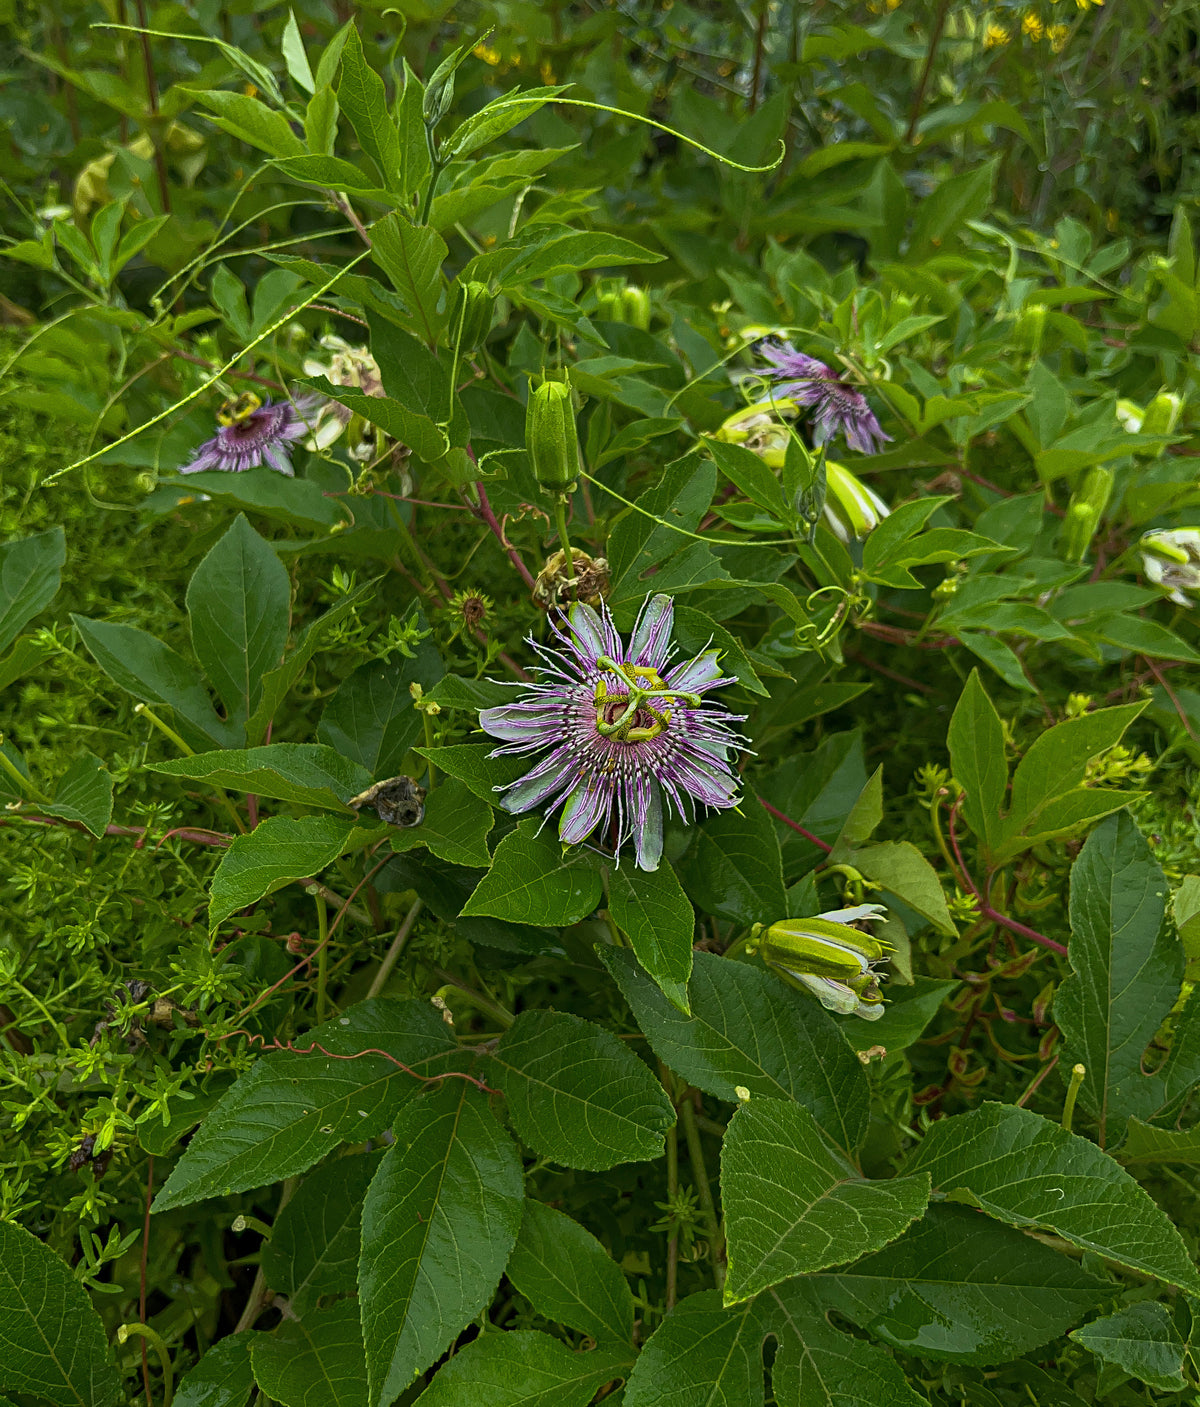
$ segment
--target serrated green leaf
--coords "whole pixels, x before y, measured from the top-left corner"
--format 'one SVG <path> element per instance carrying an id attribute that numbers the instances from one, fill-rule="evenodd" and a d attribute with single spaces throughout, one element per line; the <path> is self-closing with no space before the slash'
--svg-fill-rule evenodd
<path id="1" fill-rule="evenodd" d="M 484 1095 L 464 1081 L 446 1081 L 407 1105 L 393 1124 L 394 1139 L 372 1183 L 364 1205 L 359 1295 L 372 1404 L 389 1403 L 441 1354 L 491 1298 L 517 1236 L 523 1209 L 523 1174 L 517 1150 L 489 1110 Z"/>
<path id="2" fill-rule="evenodd" d="M 168 706 L 173 710 L 179 731 L 189 744 L 200 747 L 236 747 L 241 741 L 241 727 L 218 718 L 198 670 L 151 634 L 127 625 L 91 620 L 72 614 L 72 620 L 84 644 L 100 667 L 118 686 L 145 703 Z"/>
<path id="3" fill-rule="evenodd" d="M 988 850 L 993 849 L 1001 839 L 1000 811 L 1004 798 L 1008 776 L 1003 733 L 999 717 L 980 681 L 977 669 L 972 671 L 951 719 L 947 740 L 953 777 L 964 788 L 963 814 L 971 829 Z"/>
<path id="4" fill-rule="evenodd" d="M 569 1216 L 542 1203 L 527 1198 L 519 1235 L 505 1272 L 512 1285 L 546 1318 L 587 1334 L 599 1342 L 628 1346 L 632 1335 L 634 1304 L 625 1276 L 597 1239 Z"/>
<path id="5" fill-rule="evenodd" d="M 433 345 L 445 324 L 445 311 L 438 312 L 443 288 L 441 269 L 448 253 L 447 245 L 434 230 L 426 226 L 414 226 L 395 212 L 372 225 L 372 259 L 385 273 L 413 315 L 416 330 L 429 347 Z"/>
<path id="6" fill-rule="evenodd" d="M 494 815 L 490 807 L 474 796 L 465 784 L 452 777 L 442 781 L 427 797 L 424 816 L 419 826 L 394 831 L 391 837 L 392 850 L 400 852 L 424 845 L 433 855 L 455 864 L 475 868 L 485 868 L 492 862 L 486 839 L 494 823 Z"/>
<path id="7" fill-rule="evenodd" d="M 382 79 L 367 62 L 357 29 L 352 24 L 346 28 L 341 55 L 341 72 L 336 91 L 339 105 L 349 120 L 362 148 L 370 156 L 387 188 L 394 189 L 401 169 L 401 152 L 398 134 L 388 109 L 386 93 Z"/>
<path id="8" fill-rule="evenodd" d="M 344 1300 L 327 1308 L 309 1312 L 302 1319 L 286 1318 L 272 1334 L 257 1333 L 250 1346 L 250 1356 L 255 1378 L 262 1392 L 285 1407 L 368 1407 L 369 1400 L 358 1304 L 353 1300 Z"/>
<path id="9" fill-rule="evenodd" d="M 438 1074 L 457 1053 L 457 1046 L 440 1016 L 427 1002 L 374 999 L 360 1003 L 344 1015 L 313 1029 L 295 1042 L 301 1053 L 279 1052 L 260 1058 L 204 1120 L 154 1201 L 155 1212 L 252 1188 L 305 1172 L 342 1144 L 376 1137 L 391 1121 L 397 1110 L 424 1088 L 420 1078 Z"/>
<path id="10" fill-rule="evenodd" d="M 1176 1329 L 1167 1306 L 1160 1302 L 1150 1301 L 1125 1306 L 1109 1316 L 1094 1321 L 1070 1334 L 1072 1341 L 1083 1345 L 1104 1362 L 1112 1363 L 1158 1392 L 1180 1392 L 1188 1386 L 1182 1371 L 1185 1346 Z"/>
<path id="11" fill-rule="evenodd" d="M 242 750 L 217 751 L 146 765 L 150 771 L 207 782 L 215 787 L 312 806 L 348 812 L 347 801 L 371 785 L 371 773 L 332 748 L 317 744 L 280 743 Z"/>
<path id="12" fill-rule="evenodd" d="M 1133 820 L 1124 812 L 1106 820 L 1089 837 L 1070 872 L 1071 972 L 1055 994 L 1054 1015 L 1064 1035 L 1064 1060 L 1085 1065 L 1086 1073 L 1079 1091 L 1080 1105 L 1099 1121 L 1101 1146 L 1119 1139 L 1130 1117 L 1150 1118 L 1165 1102 L 1162 1077 L 1143 1074 L 1144 1052 L 1178 996 L 1184 966 L 1181 946 L 1163 925 L 1168 889 L 1166 878 Z"/>
<path id="13" fill-rule="evenodd" d="M 497 793 L 500 788 L 518 779 L 531 768 L 527 758 L 507 756 L 489 757 L 494 745 L 453 744 L 430 749 L 419 747 L 412 749 L 420 756 L 431 762 L 442 772 L 463 782 L 474 795 L 494 806 L 500 803 Z"/>
<path id="14" fill-rule="evenodd" d="M 421 714 L 413 707 L 412 683 L 429 689 L 442 677 L 442 662 L 435 649 L 424 643 L 417 647 L 414 658 L 396 662 L 378 659 L 354 671 L 340 685 L 326 705 L 316 732 L 321 741 L 362 766 L 377 780 L 384 780 L 401 773 L 405 756 L 422 732 Z"/>
<path id="15" fill-rule="evenodd" d="M 630 866 L 614 866 L 609 871 L 608 901 L 611 915 L 620 930 L 626 934 L 638 960 L 671 1002 L 683 1012 L 687 1012 L 687 985 L 692 969 L 692 945 L 695 934 L 695 915 L 672 868 L 664 862 L 656 871 L 646 872 Z"/>
<path id="16" fill-rule="evenodd" d="M 983 1365 L 1004 1364 L 1058 1337 L 1109 1292 L 1111 1286 L 1084 1271 L 1074 1261 L 1026 1235 L 966 1208 L 935 1204 L 898 1240 L 847 1268 L 810 1277 L 820 1300 L 898 1351 L 936 1360 Z"/>
<path id="17" fill-rule="evenodd" d="M 587 1407 L 601 1387 L 625 1375 L 634 1355 L 603 1346 L 585 1352 L 573 1351 L 559 1340 L 537 1331 L 516 1331 L 482 1335 L 457 1354 L 438 1372 L 431 1386 L 415 1401 L 423 1407 Z"/>
<path id="18" fill-rule="evenodd" d="M 8 647 L 27 623 L 52 600 L 58 589 L 66 554 L 64 529 L 59 527 L 0 547 L 0 652 Z"/>
<path id="19" fill-rule="evenodd" d="M 866 1181 L 830 1150 L 813 1115 L 796 1103 L 753 1097 L 736 1111 L 722 1142 L 721 1181 L 728 1247 L 728 1275 L 724 1290 L 726 1304 L 748 1299 L 780 1281 L 855 1259 L 892 1241 L 923 1213 L 929 1199 L 929 1178 L 919 1173 L 884 1181 Z"/>
<path id="20" fill-rule="evenodd" d="M 687 1297 L 673 1309 L 642 1350 L 627 1383 L 623 1407 L 724 1407 L 761 1407 L 763 1400 L 762 1329 L 757 1320 L 755 1304 L 745 1304 L 723 1310 L 718 1292 L 709 1291 Z"/>
<path id="21" fill-rule="evenodd" d="M 896 897 L 927 920 L 939 934 L 955 936 L 957 931 L 949 912 L 941 882 L 932 865 L 909 841 L 881 843 L 853 851 L 850 863 L 870 881 Z"/>
<path id="22" fill-rule="evenodd" d="M 550 1011 L 525 1011 L 501 1039 L 492 1059 L 497 1081 L 507 1097 L 509 1117 L 519 1137 L 536 1152 L 564 1166 L 601 1171 L 622 1162 L 639 1161 L 662 1155 L 664 1131 L 674 1124 L 674 1111 L 661 1085 L 648 1068 L 608 1030 L 572 1015 Z"/>
<path id="23" fill-rule="evenodd" d="M 353 847 L 358 818 L 321 815 L 298 817 L 269 817 L 252 831 L 235 837 L 221 859 L 210 886 L 209 925 L 213 929 L 231 915 L 297 879 L 317 876 L 332 862 Z M 369 832 L 362 830 L 359 837 L 364 841 Z"/>
<path id="24" fill-rule="evenodd" d="M 112 1363 L 102 1321 L 67 1265 L 30 1233 L 10 1221 L 0 1222 L 0 1389 L 47 1400 L 59 1407 L 110 1407 L 120 1395 L 120 1381 Z"/>
<path id="25" fill-rule="evenodd" d="M 787 914 L 778 838 L 772 820 L 747 787 L 738 809 L 723 810 L 710 815 L 694 830 L 691 845 L 678 864 L 679 876 L 689 897 L 702 911 L 747 923 L 773 923 Z"/>
<path id="26" fill-rule="evenodd" d="M 268 1287 L 287 1296 L 291 1312 L 302 1317 L 322 1296 L 351 1291 L 356 1287 L 360 1245 L 362 1207 L 367 1189 L 378 1167 L 380 1154 L 357 1154 L 331 1160 L 310 1173 L 276 1219 L 269 1239 L 263 1243 L 261 1263 Z"/>
<path id="27" fill-rule="evenodd" d="M 245 1407 L 255 1387 L 248 1347 L 255 1336 L 251 1330 L 227 1336 L 211 1345 L 198 1364 L 181 1379 L 172 1400 L 172 1407 Z"/>
<path id="28" fill-rule="evenodd" d="M 1125 1139 L 1115 1153 L 1124 1165 L 1135 1163 L 1177 1163 L 1200 1166 L 1200 1128 L 1181 1130 L 1154 1127 L 1134 1118 L 1130 1118 Z"/>
<path id="29" fill-rule="evenodd" d="M 200 664 L 231 718 L 244 721 L 256 706 L 263 674 L 279 665 L 287 639 L 290 614 L 290 580 L 274 549 L 254 531 L 241 513 L 200 563 L 189 582 L 187 601 L 193 647 Z"/>
<path id="30" fill-rule="evenodd" d="M 866 1133 L 870 1096 L 864 1069 L 836 1021 L 823 1008 L 785 986 L 764 970 L 698 950 L 689 987 L 690 1018 L 668 1002 L 625 951 L 602 947 L 599 954 L 623 992 L 655 1054 L 682 1077 L 705 1092 L 733 1104 L 739 1084 L 756 1096 L 794 1100 L 809 1110 L 831 1141 L 850 1152 Z"/>
<path id="31" fill-rule="evenodd" d="M 95 836 L 102 836 L 111 819 L 113 806 L 113 780 L 99 758 L 90 753 L 86 753 L 73 763 L 58 783 L 52 803 L 40 806 L 44 813 L 80 823 Z"/>
<path id="32" fill-rule="evenodd" d="M 601 876 L 572 850 L 566 853 L 552 831 L 543 829 L 538 819 L 526 820 L 501 840 L 495 851 L 490 871 L 483 877 L 462 910 L 464 916 L 480 915 L 539 926 L 568 926 L 578 922 L 596 909 L 602 897 Z"/>
<path id="33" fill-rule="evenodd" d="M 934 1124 L 905 1170 L 929 1173 L 934 1189 L 975 1206 L 1012 1226 L 1048 1229 L 1086 1250 L 1199 1294 L 1200 1278 L 1180 1235 L 1162 1211 L 1120 1165 L 1092 1143 L 1023 1108 L 987 1102 L 977 1109 Z"/>

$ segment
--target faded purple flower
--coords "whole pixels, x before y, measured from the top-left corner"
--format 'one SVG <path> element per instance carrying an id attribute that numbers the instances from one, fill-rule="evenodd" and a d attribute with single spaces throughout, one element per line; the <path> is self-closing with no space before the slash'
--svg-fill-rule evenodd
<path id="1" fill-rule="evenodd" d="M 191 461 L 178 471 L 184 475 L 211 469 L 237 473 L 265 464 L 284 475 L 293 476 L 290 443 L 310 433 L 306 419 L 316 407 L 315 399 L 306 399 L 298 403 L 263 401 L 251 392 L 223 404 L 217 418 L 220 427 L 215 436 L 200 446 Z"/>
<path id="2" fill-rule="evenodd" d="M 780 393 L 813 410 L 814 438 L 818 444 L 827 442 L 840 432 L 849 447 L 863 454 L 877 453 L 881 442 L 892 440 L 882 430 L 864 395 L 820 361 L 796 350 L 790 342 L 774 343 L 764 340 L 757 349 L 772 365 L 764 374 L 776 380 Z"/>
<path id="3" fill-rule="evenodd" d="M 564 802 L 558 833 L 564 844 L 578 844 L 599 828 L 606 839 L 615 821 L 612 840 L 618 855 L 622 844 L 632 838 L 638 867 L 655 871 L 662 856 L 664 805 L 690 821 L 696 803 L 722 809 L 737 805 L 737 781 L 728 763 L 743 739 L 730 725 L 745 718 L 704 702 L 702 693 L 737 681 L 721 675 L 717 650 L 703 651 L 688 662 L 670 666 L 673 601 L 659 593 L 645 603 L 626 649 L 605 607 L 598 613 L 582 603 L 574 604 L 562 626 L 551 623 L 559 645 L 545 648 L 530 640 L 543 659 L 542 678 L 522 701 L 481 711 L 480 726 L 506 744 L 490 755 L 546 753 L 526 776 L 502 789 L 504 808 L 519 814 L 545 803 L 549 811 Z"/>

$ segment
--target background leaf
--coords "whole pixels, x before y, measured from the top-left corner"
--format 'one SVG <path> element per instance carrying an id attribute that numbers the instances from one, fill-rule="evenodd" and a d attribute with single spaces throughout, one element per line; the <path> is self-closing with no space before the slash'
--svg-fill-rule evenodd
<path id="1" fill-rule="evenodd" d="M 272 1334 L 256 1334 L 249 1350 L 255 1378 L 263 1392 L 286 1407 L 367 1407 L 369 1402 L 362 1333 L 356 1300 L 345 1300 L 326 1308 L 308 1313 L 301 1320 L 285 1319 Z"/>
<path id="2" fill-rule="evenodd" d="M 695 929 L 695 915 L 670 864 L 662 863 L 656 871 L 647 872 L 630 865 L 610 867 L 608 878 L 609 909 L 618 928 L 627 935 L 640 964 L 671 1002 L 687 1012 L 687 984 L 692 968 L 692 945 Z"/>
<path id="3" fill-rule="evenodd" d="M 1101 1360 L 1115 1365 L 1159 1392 L 1179 1392 L 1187 1386 L 1182 1370 L 1185 1346 L 1176 1329 L 1167 1306 L 1157 1301 L 1129 1304 L 1108 1317 L 1095 1320 L 1071 1334 L 1073 1340 L 1084 1345 Z"/>
<path id="4" fill-rule="evenodd" d="M 45 607 L 57 593 L 66 556 L 65 535 L 61 526 L 0 547 L 0 651 L 7 649 L 25 625 Z"/>
<path id="5" fill-rule="evenodd" d="M 526 1330 L 483 1335 L 457 1354 L 439 1371 L 431 1386 L 415 1400 L 424 1407 L 587 1407 L 600 1388 L 624 1375 L 631 1358 L 605 1345 L 586 1352 L 572 1351 L 564 1344 L 546 1334 Z"/>
<path id="6" fill-rule="evenodd" d="M 209 922 L 213 929 L 231 915 L 296 879 L 316 876 L 350 847 L 357 819 L 318 815 L 297 818 L 271 817 L 261 822 L 254 830 L 233 838 L 213 878 L 210 893 Z"/>

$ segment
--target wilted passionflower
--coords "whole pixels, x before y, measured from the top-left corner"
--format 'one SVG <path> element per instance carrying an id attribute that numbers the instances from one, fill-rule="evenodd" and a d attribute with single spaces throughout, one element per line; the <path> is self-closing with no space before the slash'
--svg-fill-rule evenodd
<path id="1" fill-rule="evenodd" d="M 670 666 L 673 601 L 661 593 L 645 603 L 628 646 L 624 645 L 605 606 L 598 612 L 579 602 L 551 625 L 559 646 L 545 647 L 529 642 L 543 659 L 542 678 L 521 701 L 480 712 L 482 729 L 506 743 L 491 755 L 545 753 L 527 775 L 501 790 L 504 809 L 519 814 L 544 804 L 549 811 L 564 802 L 558 833 L 564 845 L 581 843 L 598 829 L 619 854 L 621 845 L 632 839 L 639 869 L 657 870 L 663 847 L 664 805 L 690 821 L 696 803 L 724 810 L 737 804 L 737 782 L 729 763 L 743 740 L 731 726 L 744 718 L 702 701 L 702 693 L 737 681 L 721 674 L 716 650 L 703 651 L 688 662 Z"/>
<path id="2" fill-rule="evenodd" d="M 873 1021 L 883 1015 L 884 1008 L 875 967 L 887 959 L 888 945 L 851 925 L 860 921 L 879 921 L 887 911 L 880 905 L 868 904 L 827 912 L 811 918 L 785 919 L 767 928 L 755 924 L 745 951 L 760 953 L 769 968 L 789 984 L 812 992 L 827 1009 Z"/>
<path id="3" fill-rule="evenodd" d="M 1144 533 L 1139 544 L 1145 575 L 1151 582 L 1167 591 L 1169 599 L 1182 606 L 1190 608 L 1194 602 L 1184 593 L 1200 591 L 1200 528 L 1184 528 L 1172 530 L 1158 530 Z"/>
<path id="4" fill-rule="evenodd" d="M 385 395 L 381 374 L 377 363 L 366 347 L 354 347 L 335 335 L 320 338 L 320 345 L 333 354 L 328 362 L 308 357 L 302 365 L 307 376 L 323 375 L 335 386 L 356 389 L 369 396 L 381 398 Z M 363 462 L 377 458 L 383 452 L 385 439 L 382 431 L 338 402 L 329 399 L 322 403 L 312 420 L 312 433 L 305 446 L 313 450 L 326 450 L 350 428 L 352 433 L 349 451 L 351 458 Z"/>

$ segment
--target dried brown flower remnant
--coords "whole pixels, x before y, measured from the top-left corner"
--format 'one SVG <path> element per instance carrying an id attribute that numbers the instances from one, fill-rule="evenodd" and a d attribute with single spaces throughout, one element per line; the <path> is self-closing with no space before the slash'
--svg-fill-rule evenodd
<path id="1" fill-rule="evenodd" d="M 565 552 L 558 550 L 548 558 L 535 583 L 532 594 L 536 604 L 543 610 L 566 609 L 574 599 L 597 609 L 607 598 L 610 588 L 610 572 L 607 558 L 593 557 L 579 549 L 571 549 L 574 568 L 574 584 L 570 579 Z"/>

